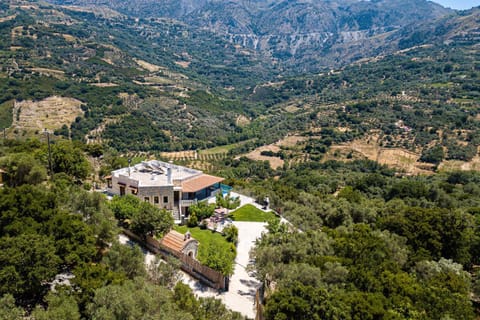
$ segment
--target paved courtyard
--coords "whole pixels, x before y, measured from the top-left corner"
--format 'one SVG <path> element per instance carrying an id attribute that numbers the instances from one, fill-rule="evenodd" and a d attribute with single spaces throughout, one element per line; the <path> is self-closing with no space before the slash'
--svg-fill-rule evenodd
<path id="1" fill-rule="evenodd" d="M 219 299 L 230 309 L 250 318 L 255 318 L 254 298 L 257 289 L 261 284 L 245 270 L 250 260 L 249 253 L 255 244 L 255 240 L 261 236 L 262 232 L 266 232 L 266 223 L 258 222 L 232 222 L 238 229 L 239 233 L 237 249 L 237 256 L 235 262 L 234 273 L 230 279 L 229 291 L 220 293 L 213 289 L 200 283 L 200 282 L 189 275 L 183 272 L 181 281 L 189 285 L 192 289 L 195 295 L 202 297 L 214 297 Z M 154 261 L 154 254 L 144 250 L 146 266 Z M 127 236 L 120 234 L 119 237 L 120 242 L 124 244 L 133 243 Z"/>
<path id="2" fill-rule="evenodd" d="M 254 299 L 256 291 L 261 285 L 257 280 L 245 270 L 248 265 L 250 260 L 249 253 L 255 244 L 255 240 L 261 236 L 263 232 L 267 232 L 265 227 L 267 224 L 263 222 L 240 222 L 234 221 L 233 223 L 238 229 L 238 233 L 237 256 L 235 260 L 234 272 L 230 279 L 229 288 L 228 292 L 219 292 L 209 287 L 204 285 L 189 275 L 183 272 L 181 281 L 190 286 L 197 297 L 214 297 L 220 299 L 229 309 L 239 312 L 243 315 L 253 319 L 255 318 L 255 312 Z M 251 204 L 262 210 L 262 207 L 251 198 L 243 195 L 232 192 L 231 196 L 240 198 L 242 206 L 246 204 Z M 154 259 L 154 255 L 150 252 L 144 251 L 146 265 L 150 264 Z M 120 242 L 124 244 L 131 242 L 124 234 L 119 236 Z"/>
<path id="3" fill-rule="evenodd" d="M 220 293 L 210 288 L 203 285 L 188 275 L 184 274 L 182 281 L 190 286 L 196 295 L 202 297 L 214 297 L 222 300 L 225 305 L 230 309 L 238 312 L 250 318 L 255 318 L 254 299 L 256 291 L 261 285 L 255 278 L 247 273 L 246 268 L 250 260 L 249 253 L 255 244 L 255 240 L 261 236 L 262 232 L 265 232 L 266 223 L 252 222 L 232 222 L 239 229 L 239 239 L 237 249 L 237 255 L 235 263 L 234 273 L 230 279 L 229 291 Z"/>

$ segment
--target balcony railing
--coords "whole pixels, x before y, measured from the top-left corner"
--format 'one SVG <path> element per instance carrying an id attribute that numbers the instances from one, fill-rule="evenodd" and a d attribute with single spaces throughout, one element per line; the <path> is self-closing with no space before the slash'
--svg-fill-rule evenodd
<path id="1" fill-rule="evenodd" d="M 195 199 L 191 200 L 181 200 L 180 202 L 180 206 L 182 207 L 186 207 L 191 206 L 195 204 L 197 204 L 198 201 Z"/>

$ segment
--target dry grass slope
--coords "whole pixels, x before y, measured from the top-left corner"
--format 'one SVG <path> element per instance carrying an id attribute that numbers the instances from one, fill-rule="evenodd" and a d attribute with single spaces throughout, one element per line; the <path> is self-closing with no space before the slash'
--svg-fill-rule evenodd
<path id="1" fill-rule="evenodd" d="M 83 112 L 81 108 L 82 102 L 72 98 L 53 96 L 37 102 L 27 100 L 14 103 L 12 128 L 17 130 L 19 132 L 30 132 L 41 131 L 45 129 L 52 130 L 58 129 L 65 125 L 69 126 L 74 121 L 76 117 L 83 115 Z"/>

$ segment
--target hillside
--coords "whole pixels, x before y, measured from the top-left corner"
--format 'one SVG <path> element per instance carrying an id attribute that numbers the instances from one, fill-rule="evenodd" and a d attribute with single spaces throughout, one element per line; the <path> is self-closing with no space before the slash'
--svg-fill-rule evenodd
<path id="1" fill-rule="evenodd" d="M 0 102 L 4 126 L 10 126 L 14 101 L 40 102 L 52 96 L 77 99 L 82 103 L 82 112 L 73 121 L 57 121 L 57 133 L 77 139 L 103 141 L 118 149 L 155 150 L 185 149 L 215 145 L 222 142 L 228 133 L 234 131 L 235 124 L 230 121 L 250 108 L 221 92 L 227 93 L 239 85 L 246 85 L 264 78 L 269 67 L 260 63 L 256 56 L 237 49 L 220 39 L 216 42 L 200 43 L 191 41 L 206 35 L 200 32 L 192 36 L 182 24 L 165 20 L 138 21 L 108 10 L 91 10 L 69 7 L 57 7 L 42 3 L 15 1 L 5 8 L 0 19 L 0 62 L 2 66 L 0 77 L 1 94 Z M 7 133 L 11 136 L 21 137 L 33 131 L 16 123 L 14 128 Z M 14 115 L 20 119 L 27 112 L 27 108 L 19 108 Z M 127 128 L 128 134 L 117 134 L 123 128 Z M 138 119 L 142 119 L 142 128 L 138 128 Z"/>
<path id="2" fill-rule="evenodd" d="M 92 9 L 17 2 L 2 16 L 2 93 L 0 103 L 1 118 L 4 126 L 11 127 L 7 132 L 10 137 L 21 137 L 41 133 L 41 125 L 56 130 L 56 134 L 74 139 L 105 144 L 119 151 L 158 152 L 204 149 L 220 145 L 228 145 L 220 156 L 212 155 L 212 160 L 194 164 L 208 169 L 226 154 L 241 155 L 261 146 L 273 144 L 288 135 L 303 136 L 302 142 L 289 148 L 260 150 L 252 157 L 282 164 L 293 165 L 306 161 L 342 157 L 346 159 L 367 158 L 373 160 L 388 158 L 385 162 L 409 173 L 432 171 L 443 161 L 475 161 L 468 165 L 448 163 L 439 167 L 477 167 L 476 160 L 478 141 L 478 50 L 477 46 L 479 9 L 453 14 L 434 23 L 420 25 L 412 33 L 402 29 L 404 34 L 397 42 L 403 46 L 416 45 L 391 54 L 365 58 L 352 65 L 319 74 L 288 77 L 284 75 L 276 77 L 278 71 L 253 52 L 238 48 L 219 38 L 214 41 L 201 31 L 192 34 L 185 24 L 165 19 L 136 20 L 110 10 L 96 11 Z M 32 115 L 31 109 L 46 102 L 54 96 L 80 101 L 82 110 L 74 113 L 74 117 L 39 123 L 33 130 L 21 119 L 46 118 L 44 109 Z M 376 155 L 359 151 L 364 141 L 375 141 Z M 394 155 L 381 148 L 401 148 Z M 12 109 L 23 100 L 26 107 Z M 184 160 L 199 160 L 195 156 Z M 430 35 L 419 38 L 416 34 Z"/>
<path id="3" fill-rule="evenodd" d="M 107 6 L 128 15 L 153 18 L 164 17 L 176 19 L 185 23 L 193 29 L 206 30 L 222 37 L 232 43 L 254 51 L 275 62 L 280 70 L 293 73 L 314 72 L 329 67 L 337 67 L 365 57 L 391 52 L 399 46 L 392 36 L 405 27 L 411 27 L 452 13 L 453 12 L 429 1 L 406 0 L 358 1 L 347 0 L 325 1 L 245 1 L 175 1 L 176 6 L 170 0 L 156 1 L 147 0 L 137 1 L 115 0 L 111 1 L 93 0 L 54 0 L 58 4 L 74 4 L 88 7 Z"/>
<path id="4" fill-rule="evenodd" d="M 389 164 L 399 169 L 414 165 L 417 169 L 407 169 L 410 174 L 434 169 L 425 164 L 437 165 L 446 160 L 472 161 L 478 155 L 480 120 L 478 113 L 480 102 L 478 82 L 479 70 L 478 61 L 480 52 L 474 47 L 451 44 L 437 47 L 429 46 L 399 52 L 390 56 L 356 64 L 335 72 L 286 80 L 275 88 L 264 87 L 253 92 L 251 98 L 268 97 L 287 114 L 294 114 L 292 122 L 297 124 L 297 134 L 308 138 L 292 150 L 285 149 L 288 158 L 295 163 L 297 158 L 314 160 L 327 159 L 346 159 L 367 158 L 371 160 L 379 160 L 381 148 L 400 148 L 413 155 L 408 164 L 402 163 L 402 157 L 389 156 Z M 377 149 L 372 154 L 362 151 L 362 145 Z M 283 100 L 288 91 L 290 98 Z M 328 151 L 332 147 L 340 152 Z M 471 164 L 472 169 L 479 166 Z"/>
<path id="5" fill-rule="evenodd" d="M 216 299 L 204 297 L 205 289 L 195 284 L 194 291 L 180 281 L 180 261 L 169 259 L 145 267 L 145 252 L 137 246 L 117 243 L 122 229 L 129 229 L 145 240 L 148 234 L 160 238 L 173 227 L 172 212 L 164 204 L 191 205 L 186 211 L 187 227 L 200 242 L 199 261 L 224 274 L 250 274 L 246 279 L 231 278 L 229 291 L 240 310 L 258 311 L 257 318 L 269 320 L 310 319 L 479 319 L 480 311 L 480 8 L 462 12 L 452 12 L 426 1 L 338 1 L 295 1 L 253 0 L 248 1 L 58 0 L 64 6 L 33 0 L 0 2 L 0 196 L 0 319 L 131 319 L 246 320 Z M 180 164 L 222 177 L 234 190 L 227 198 L 215 192 L 216 206 L 230 207 L 246 195 L 275 212 L 247 209 L 240 220 L 267 221 L 250 228 L 256 232 L 245 237 L 246 228 L 222 227 L 225 236 L 206 230 L 201 218 L 215 213 L 215 206 L 197 199 L 213 188 L 184 190 L 178 198 L 170 187 L 148 185 L 144 195 L 141 182 L 124 184 L 128 196 L 109 199 L 102 193 L 112 172 L 151 158 Z M 153 179 L 161 171 L 145 169 Z M 205 225 L 218 224 L 218 216 Z"/>

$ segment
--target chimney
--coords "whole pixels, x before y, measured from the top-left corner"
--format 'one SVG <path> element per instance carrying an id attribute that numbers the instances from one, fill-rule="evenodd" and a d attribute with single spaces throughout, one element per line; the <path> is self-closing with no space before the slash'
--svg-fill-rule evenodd
<path id="1" fill-rule="evenodd" d="M 167 170 L 167 182 L 168 184 L 172 184 L 172 171 L 171 167 L 168 167 Z"/>

